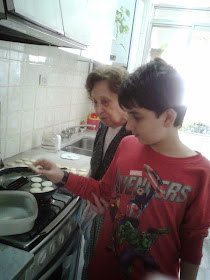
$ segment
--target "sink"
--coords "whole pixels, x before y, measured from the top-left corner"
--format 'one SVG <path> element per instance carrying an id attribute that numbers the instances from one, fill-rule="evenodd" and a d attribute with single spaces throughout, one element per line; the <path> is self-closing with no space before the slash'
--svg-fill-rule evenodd
<path id="1" fill-rule="evenodd" d="M 88 156 L 92 156 L 94 143 L 94 138 L 84 137 L 72 143 L 71 144 L 66 146 L 61 149 L 63 151 L 79 154 Z"/>
<path id="2" fill-rule="evenodd" d="M 72 143 L 70 146 L 79 148 L 84 149 L 91 150 L 92 152 L 94 143 L 94 138 L 89 138 L 85 137 L 77 141 Z"/>

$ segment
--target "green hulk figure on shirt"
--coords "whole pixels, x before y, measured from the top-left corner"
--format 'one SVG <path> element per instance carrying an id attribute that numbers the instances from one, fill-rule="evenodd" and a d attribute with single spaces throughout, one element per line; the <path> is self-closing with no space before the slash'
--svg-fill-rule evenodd
<path id="1" fill-rule="evenodd" d="M 144 267 L 154 270 L 158 270 L 158 265 L 153 257 L 149 253 L 152 245 L 162 234 L 166 234 L 170 231 L 168 227 L 161 229 L 150 228 L 145 231 L 139 231 L 138 227 L 132 225 L 135 218 L 125 217 L 120 221 L 120 225 L 117 232 L 116 231 L 116 236 L 118 241 L 119 253 L 119 260 L 121 265 L 123 266 L 124 272 L 128 277 L 132 271 L 132 267 L 134 262 L 136 258 L 140 258 L 142 260 Z M 135 223 L 136 225 L 136 220 Z"/>

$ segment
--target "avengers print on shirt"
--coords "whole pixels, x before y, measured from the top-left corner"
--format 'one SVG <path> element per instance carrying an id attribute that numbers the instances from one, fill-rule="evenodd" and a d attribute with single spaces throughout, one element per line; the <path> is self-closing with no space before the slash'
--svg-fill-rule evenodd
<path id="1" fill-rule="evenodd" d="M 114 189 L 114 195 L 111 200 L 109 212 L 113 223 L 112 230 L 112 234 L 110 242 L 110 248 L 108 245 L 106 249 L 114 252 L 119 262 L 122 266 L 124 273 L 128 276 L 132 271 L 132 267 L 135 260 L 138 259 L 142 260 L 143 265 L 146 270 L 158 270 L 159 268 L 157 261 L 150 254 L 150 250 L 155 241 L 162 235 L 170 232 L 170 227 L 160 228 L 153 228 L 151 227 L 146 230 L 141 230 L 141 217 L 152 199 L 160 198 L 165 199 L 168 189 L 168 185 L 163 183 L 163 182 L 157 173 L 148 165 L 144 165 L 143 171 L 130 171 L 130 174 L 139 174 L 143 176 L 132 176 L 132 187 L 127 183 L 129 180 L 129 176 L 126 176 L 126 180 L 120 174 L 120 170 L 118 170 Z M 120 203 L 122 194 L 130 195 L 133 197 L 128 200 L 125 214 L 120 212 Z M 186 195 L 179 196 L 179 202 L 186 199 Z M 190 192 L 192 188 L 184 186 L 186 191 Z"/>

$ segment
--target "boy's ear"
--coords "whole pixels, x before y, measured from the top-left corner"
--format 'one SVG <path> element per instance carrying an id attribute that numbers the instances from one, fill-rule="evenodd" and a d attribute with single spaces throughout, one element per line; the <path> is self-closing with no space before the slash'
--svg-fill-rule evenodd
<path id="1" fill-rule="evenodd" d="M 164 124 L 165 127 L 169 127 L 173 126 L 174 123 L 177 116 L 177 112 L 176 112 L 171 108 L 167 109 L 164 113 L 165 113 Z"/>

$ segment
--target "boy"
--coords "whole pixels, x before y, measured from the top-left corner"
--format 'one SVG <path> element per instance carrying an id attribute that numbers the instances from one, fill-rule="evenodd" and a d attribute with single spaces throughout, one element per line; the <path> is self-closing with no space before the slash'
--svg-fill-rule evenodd
<path id="1" fill-rule="evenodd" d="M 107 172 L 99 182 L 89 178 L 85 178 L 72 174 L 65 174 L 53 164 L 45 160 L 38 160 L 35 164 L 44 167 L 39 171 L 55 183 L 61 180 L 70 191 L 94 203 L 92 193 L 109 201 L 109 206 L 94 254 L 88 268 L 88 279 L 92 280 L 113 279 L 144 279 L 147 272 L 158 271 L 169 276 L 178 277 L 179 263 L 181 279 L 195 280 L 202 255 L 202 245 L 210 224 L 210 162 L 200 154 L 190 149 L 181 142 L 178 135 L 178 129 L 182 123 L 186 110 L 182 103 L 184 89 L 182 80 L 174 68 L 167 64 L 161 59 L 156 59 L 137 69 L 122 85 L 119 97 L 119 103 L 128 114 L 127 129 L 131 131 L 134 136 L 129 136 L 123 139 Z"/>

